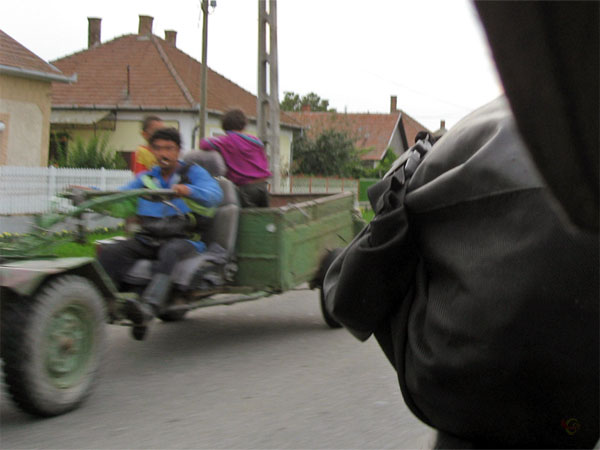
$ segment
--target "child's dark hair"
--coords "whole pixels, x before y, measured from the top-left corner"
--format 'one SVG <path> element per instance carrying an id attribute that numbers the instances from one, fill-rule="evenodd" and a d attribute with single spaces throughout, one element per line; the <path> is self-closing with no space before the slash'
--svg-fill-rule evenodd
<path id="1" fill-rule="evenodd" d="M 161 118 L 155 115 L 151 115 L 144 117 L 142 128 L 143 131 L 147 131 L 150 126 L 151 122 L 162 122 Z"/>
<path id="2" fill-rule="evenodd" d="M 150 145 L 153 145 L 154 141 L 160 139 L 175 142 L 179 148 L 181 145 L 181 136 L 178 130 L 174 128 L 170 127 L 168 128 L 161 128 L 155 131 L 152 135 L 149 140 Z"/>
<path id="3" fill-rule="evenodd" d="M 233 109 L 226 112 L 221 121 L 223 131 L 242 131 L 246 127 L 247 121 L 245 114 L 239 109 Z"/>

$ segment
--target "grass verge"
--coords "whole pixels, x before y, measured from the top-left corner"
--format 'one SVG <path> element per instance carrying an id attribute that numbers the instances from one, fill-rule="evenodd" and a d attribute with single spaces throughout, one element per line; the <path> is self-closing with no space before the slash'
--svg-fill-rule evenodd
<path id="1" fill-rule="evenodd" d="M 368 223 L 373 219 L 374 215 L 374 211 L 370 209 L 361 209 L 362 218 Z"/>
<path id="2" fill-rule="evenodd" d="M 115 236 L 120 236 L 124 235 L 123 230 L 116 230 L 114 231 L 96 233 L 92 233 L 86 236 L 86 243 L 82 244 L 75 242 L 66 242 L 55 247 L 54 252 L 58 257 L 95 257 L 96 253 L 95 246 L 95 241 L 102 239 L 108 239 Z"/>

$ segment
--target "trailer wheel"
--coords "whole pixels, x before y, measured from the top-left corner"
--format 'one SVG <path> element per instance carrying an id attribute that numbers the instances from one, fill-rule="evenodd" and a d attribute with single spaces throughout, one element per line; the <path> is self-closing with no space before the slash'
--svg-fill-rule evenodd
<path id="1" fill-rule="evenodd" d="M 319 287 L 320 305 L 323 318 L 326 324 L 333 329 L 340 328 L 343 326 L 336 320 L 335 320 L 327 310 L 325 304 L 325 296 L 323 290 L 324 279 L 328 269 L 337 257 L 344 249 L 336 248 L 327 253 L 320 264 L 315 284 Z"/>
<path id="2" fill-rule="evenodd" d="M 2 303 L 1 332 L 1 352 L 4 362 L 5 382 L 15 403 L 26 412 L 41 416 L 55 416 L 72 410 L 79 406 L 91 392 L 95 381 L 105 343 L 105 304 L 103 298 L 90 280 L 74 275 L 63 275 L 49 282 L 31 298 L 18 298 Z"/>
<path id="3" fill-rule="evenodd" d="M 319 290 L 320 298 L 320 303 L 322 315 L 325 322 L 332 329 L 340 328 L 343 326 L 338 322 L 336 321 L 326 309 L 323 289 L 322 286 Z"/>

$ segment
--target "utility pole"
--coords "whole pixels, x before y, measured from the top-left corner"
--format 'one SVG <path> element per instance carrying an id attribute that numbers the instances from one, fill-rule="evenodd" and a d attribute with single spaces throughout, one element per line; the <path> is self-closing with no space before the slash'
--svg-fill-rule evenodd
<path id="1" fill-rule="evenodd" d="M 258 35 L 259 39 L 258 52 L 258 100 L 257 109 L 259 138 L 265 143 L 270 162 L 270 169 L 272 173 L 272 193 L 278 193 L 281 189 L 280 154 L 280 122 L 278 88 L 277 16 L 276 0 L 258 0 L 259 12 L 259 26 Z M 269 52 L 267 52 L 267 25 L 268 31 Z M 267 90 L 267 78 L 270 83 Z"/>
<path id="2" fill-rule="evenodd" d="M 200 106 L 199 117 L 199 140 L 205 137 L 206 120 L 207 116 L 206 109 L 207 87 L 207 46 L 208 24 L 208 12 L 209 0 L 201 0 L 201 8 L 203 13 L 202 44 L 202 70 Z"/>

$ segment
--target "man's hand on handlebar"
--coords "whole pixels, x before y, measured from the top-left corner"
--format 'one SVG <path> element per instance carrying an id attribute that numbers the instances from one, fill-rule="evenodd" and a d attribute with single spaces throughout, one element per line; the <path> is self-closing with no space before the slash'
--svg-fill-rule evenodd
<path id="1" fill-rule="evenodd" d="M 186 197 L 190 195 L 190 191 L 189 187 L 183 184 L 177 184 L 172 186 L 172 190 L 180 197 Z"/>

